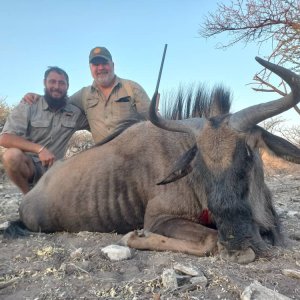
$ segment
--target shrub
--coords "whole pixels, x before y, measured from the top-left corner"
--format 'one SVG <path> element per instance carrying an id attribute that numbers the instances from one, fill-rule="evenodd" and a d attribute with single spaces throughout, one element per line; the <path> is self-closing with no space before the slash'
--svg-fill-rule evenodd
<path id="1" fill-rule="evenodd" d="M 11 109 L 5 101 L 5 98 L 1 98 L 3 99 L 0 99 L 0 129 L 2 130 L 3 127 L 7 117 L 11 110 Z"/>

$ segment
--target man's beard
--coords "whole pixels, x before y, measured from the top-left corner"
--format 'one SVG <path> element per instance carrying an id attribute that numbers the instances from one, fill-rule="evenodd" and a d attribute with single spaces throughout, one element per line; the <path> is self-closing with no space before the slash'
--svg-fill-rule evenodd
<path id="1" fill-rule="evenodd" d="M 114 80 L 115 76 L 116 75 L 112 72 L 113 73 L 104 73 L 96 77 L 95 81 L 101 86 L 106 87 L 110 86 Z"/>
<path id="2" fill-rule="evenodd" d="M 58 98 L 53 98 L 50 93 L 49 93 L 47 89 L 45 89 L 45 93 L 44 97 L 47 103 L 51 109 L 57 110 L 65 106 L 67 101 L 66 96 L 67 98 L 67 93 L 65 93 L 62 97 Z"/>

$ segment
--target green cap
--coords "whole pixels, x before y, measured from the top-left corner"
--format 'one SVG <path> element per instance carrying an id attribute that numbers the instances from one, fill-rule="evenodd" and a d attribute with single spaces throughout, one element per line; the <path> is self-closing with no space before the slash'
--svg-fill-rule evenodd
<path id="1" fill-rule="evenodd" d="M 112 57 L 109 51 L 104 47 L 94 47 L 90 52 L 89 58 L 89 62 L 92 63 L 92 59 L 93 60 L 96 58 L 102 58 L 108 61 L 112 61 Z"/>

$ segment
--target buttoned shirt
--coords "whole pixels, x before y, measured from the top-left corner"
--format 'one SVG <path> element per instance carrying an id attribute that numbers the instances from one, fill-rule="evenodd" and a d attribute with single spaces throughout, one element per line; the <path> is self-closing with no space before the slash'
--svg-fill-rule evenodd
<path id="1" fill-rule="evenodd" d="M 83 88 L 69 98 L 71 102 L 85 111 L 93 138 L 95 142 L 98 142 L 104 138 L 112 132 L 120 121 L 129 117 L 132 112 L 136 111 L 147 115 L 150 103 L 150 99 L 142 87 L 134 81 L 122 79 L 117 76 L 111 93 L 107 99 L 97 87 L 95 82 L 90 86 Z"/>
<path id="2" fill-rule="evenodd" d="M 54 154 L 57 159 L 63 158 L 65 153 L 68 142 L 75 131 L 88 128 L 88 124 L 87 119 L 83 112 L 77 107 L 67 102 L 67 104 L 62 108 L 54 112 L 49 107 L 43 96 L 38 101 L 31 105 L 22 102 L 15 107 L 9 115 L 3 128 L 2 133 L 14 134 L 32 142 L 45 146 Z M 33 160 L 38 161 L 38 155 L 33 155 Z"/>

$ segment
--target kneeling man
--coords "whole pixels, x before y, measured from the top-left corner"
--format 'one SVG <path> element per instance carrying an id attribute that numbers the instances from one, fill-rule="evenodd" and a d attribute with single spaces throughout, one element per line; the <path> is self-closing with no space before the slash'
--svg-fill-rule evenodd
<path id="1" fill-rule="evenodd" d="M 22 102 L 14 108 L 8 117 L 0 137 L 0 146 L 7 148 L 3 155 L 2 159 L 5 170 L 8 176 L 25 195 L 30 189 L 56 160 L 63 158 L 65 153 L 68 142 L 75 131 L 89 128 L 87 119 L 80 109 L 68 102 L 67 93 L 69 85 L 69 79 L 67 73 L 63 70 L 57 67 L 49 67 L 44 74 L 44 83 L 45 95 L 40 97 L 39 101 L 31 105 Z"/>

